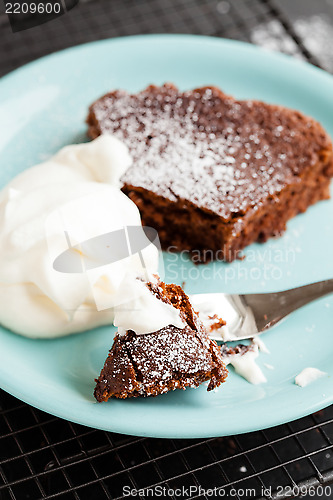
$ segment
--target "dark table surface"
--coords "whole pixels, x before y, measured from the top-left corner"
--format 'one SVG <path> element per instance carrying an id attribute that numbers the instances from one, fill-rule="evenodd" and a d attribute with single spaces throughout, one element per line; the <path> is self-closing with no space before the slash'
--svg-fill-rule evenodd
<path id="1" fill-rule="evenodd" d="M 195 440 L 156 439 L 126 436 L 94 430 L 59 419 L 31 407 L 0 390 L 0 499 L 33 500 L 41 498 L 82 499 L 124 498 L 127 488 L 165 487 L 167 498 L 177 498 L 177 492 L 172 495 L 171 489 L 186 488 L 179 498 L 185 498 L 192 485 L 192 498 L 212 498 L 208 493 L 198 489 L 217 488 L 214 498 L 286 498 L 308 492 L 304 498 L 333 498 L 333 490 L 329 486 L 333 481 L 333 406 L 300 420 L 263 431 L 237 436 Z M 13 33 L 2 5 L 0 12 L 0 75 L 4 74 L 36 58 L 67 47 L 99 39 L 143 33 L 192 33 L 237 39 L 261 45 L 302 58 L 333 73 L 333 0 L 307 1 L 291 0 L 98 0 L 87 2 L 82 2 L 59 18 L 27 30 Z M 155 498 L 158 490 L 154 494 L 139 492 L 137 498 Z M 283 492 L 278 487 L 287 487 Z"/>

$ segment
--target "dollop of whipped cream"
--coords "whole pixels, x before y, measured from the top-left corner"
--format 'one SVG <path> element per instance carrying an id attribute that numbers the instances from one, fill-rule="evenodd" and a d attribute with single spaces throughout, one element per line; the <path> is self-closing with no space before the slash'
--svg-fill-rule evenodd
<path id="1" fill-rule="evenodd" d="M 110 307 L 117 303 L 117 290 L 128 273 L 136 276 L 148 271 L 154 273 L 158 266 L 158 250 L 151 244 L 142 250 L 140 259 L 138 254 L 130 255 L 111 264 L 99 266 L 87 272 L 77 273 L 58 272 L 53 267 L 54 259 L 71 246 L 92 238 L 129 226 L 141 226 L 140 214 L 135 204 L 119 190 L 119 178 L 132 162 L 125 145 L 112 136 L 103 135 L 90 143 L 67 146 L 47 161 L 24 171 L 11 181 L 0 193 L 0 323 L 10 329 L 26 336 L 43 338 L 54 337 L 89 329 L 100 325 L 112 323 L 114 314 Z"/>
<path id="2" fill-rule="evenodd" d="M 158 298 L 154 293 L 150 291 L 145 282 L 139 279 L 134 280 L 129 276 L 123 280 L 118 292 L 118 297 L 119 305 L 115 306 L 114 311 L 114 325 L 118 327 L 118 334 L 123 335 L 127 330 L 131 330 L 138 334 L 144 334 L 156 332 L 166 326 L 172 325 L 183 330 L 186 324 L 180 315 L 180 311 L 172 305 L 165 302 Z M 147 276 L 145 280 L 156 284 L 157 278 L 153 276 Z"/>

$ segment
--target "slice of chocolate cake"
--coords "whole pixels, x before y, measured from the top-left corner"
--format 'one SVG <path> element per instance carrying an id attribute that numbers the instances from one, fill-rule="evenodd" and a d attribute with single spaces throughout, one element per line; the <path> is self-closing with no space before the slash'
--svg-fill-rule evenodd
<path id="1" fill-rule="evenodd" d="M 332 142 L 319 123 L 297 111 L 257 101 L 238 101 L 214 87 L 207 87 L 181 93 L 175 86 L 169 84 L 161 87 L 151 86 L 134 96 L 119 90 L 109 93 L 91 105 L 88 120 L 90 137 L 94 138 L 103 133 L 112 133 L 127 144 L 134 161 L 123 177 L 123 190 L 139 207 L 144 224 L 158 229 L 163 247 L 191 250 L 193 259 L 205 261 L 216 258 L 232 261 L 241 249 L 255 241 L 264 241 L 283 232 L 289 219 L 317 201 L 329 198 L 329 185 L 333 172 Z"/>
<path id="2" fill-rule="evenodd" d="M 167 307 L 175 309 L 182 323 L 182 328 L 171 325 L 167 325 L 155 332 L 138 334 L 131 330 L 125 330 L 121 329 L 115 337 L 113 344 L 97 382 L 94 393 L 97 402 L 106 401 L 111 397 L 124 398 L 142 396 L 155 396 L 176 389 L 184 389 L 188 387 L 195 387 L 205 381 L 209 381 L 208 392 L 218 386 L 227 378 L 227 371 L 223 362 L 221 353 L 215 341 L 210 340 L 202 324 L 193 309 L 185 292 L 179 286 L 158 281 L 146 284 L 148 294 L 153 296 L 159 304 L 161 300 Z M 115 323 L 120 322 L 116 312 Z M 129 313 L 128 323 L 132 326 Z M 139 310 L 133 316 L 141 314 Z M 152 316 L 155 311 L 151 310 Z"/>

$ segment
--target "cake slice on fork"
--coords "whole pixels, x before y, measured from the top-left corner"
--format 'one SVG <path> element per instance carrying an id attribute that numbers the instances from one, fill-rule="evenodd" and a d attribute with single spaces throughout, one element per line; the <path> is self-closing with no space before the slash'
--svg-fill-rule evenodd
<path id="1" fill-rule="evenodd" d="M 115 322 L 119 328 L 108 356 L 97 380 L 94 395 L 98 402 L 106 401 L 110 398 L 124 398 L 142 396 L 156 396 L 172 390 L 198 386 L 208 380 L 208 391 L 218 387 L 227 377 L 227 370 L 223 362 L 221 352 L 215 341 L 211 340 L 182 288 L 173 284 L 166 284 L 157 279 L 152 281 L 138 283 L 142 289 L 138 298 L 115 310 Z M 150 330 L 169 322 L 155 331 Z"/>

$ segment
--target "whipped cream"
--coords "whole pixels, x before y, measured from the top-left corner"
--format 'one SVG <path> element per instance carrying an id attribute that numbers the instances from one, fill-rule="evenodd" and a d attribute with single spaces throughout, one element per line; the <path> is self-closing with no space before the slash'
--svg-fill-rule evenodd
<path id="1" fill-rule="evenodd" d="M 119 305 L 114 307 L 114 325 L 118 327 L 118 334 L 123 335 L 127 330 L 131 330 L 138 334 L 143 334 L 155 332 L 168 325 L 172 325 L 178 328 L 183 329 L 186 325 L 180 315 L 180 311 L 172 305 L 162 301 L 153 293 L 148 288 L 145 282 L 138 279 L 134 280 L 130 277 L 123 281 L 118 291 L 118 295 Z M 148 277 L 147 281 L 154 282 L 157 280 L 153 277 Z"/>
<path id="2" fill-rule="evenodd" d="M 209 333 L 210 338 L 219 341 L 237 341 L 241 339 L 251 339 L 253 336 L 253 331 L 248 335 L 237 336 L 237 331 L 243 319 L 239 314 L 235 307 L 228 301 L 228 296 L 221 293 L 213 293 L 209 294 L 202 294 L 190 295 L 189 297 L 195 310 L 199 311 L 199 317 Z M 215 324 L 218 318 L 222 318 L 227 324 L 216 329 Z"/>
<path id="3" fill-rule="evenodd" d="M 260 337 L 259 335 L 256 336 L 252 338 L 252 343 L 257 345 L 259 350 L 263 352 L 263 353 L 270 354 L 270 352 L 266 345 Z"/>
<path id="4" fill-rule="evenodd" d="M 119 190 L 119 177 L 132 162 L 125 145 L 112 136 L 106 135 L 86 144 L 68 146 L 44 163 L 27 169 L 11 181 L 0 193 L 0 323 L 14 331 L 30 337 L 54 337 L 89 329 L 100 325 L 112 323 L 114 310 L 108 309 L 117 303 L 117 290 L 128 273 L 134 276 L 141 275 L 144 271 L 142 261 L 147 271 L 156 272 L 158 264 L 158 250 L 151 244 L 142 250 L 140 258 L 138 254 L 129 255 L 109 265 L 98 265 L 88 272 L 76 273 L 57 272 L 53 267 L 54 260 L 69 247 L 81 242 L 119 229 L 125 226 L 141 226 L 140 214 L 135 204 Z"/>
<path id="5" fill-rule="evenodd" d="M 267 382 L 267 380 L 260 367 L 256 364 L 256 359 L 258 356 L 258 345 L 253 344 L 243 353 L 230 354 L 223 356 L 223 360 L 226 366 L 230 363 L 234 368 L 236 373 L 241 376 L 250 383 L 255 385 Z"/>
<path id="6" fill-rule="evenodd" d="M 301 387 L 305 387 L 306 386 L 312 382 L 328 374 L 316 368 L 308 367 L 304 369 L 295 377 L 295 384 Z"/>

